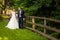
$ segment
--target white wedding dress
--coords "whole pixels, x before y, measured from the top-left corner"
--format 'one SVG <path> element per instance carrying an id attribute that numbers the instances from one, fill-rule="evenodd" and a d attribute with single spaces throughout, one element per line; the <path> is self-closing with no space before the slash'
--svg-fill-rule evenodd
<path id="1" fill-rule="evenodd" d="M 7 26 L 6 27 L 10 29 L 18 29 L 19 28 L 17 19 L 16 18 L 15 12 L 11 12 L 12 14 L 11 18 Z"/>

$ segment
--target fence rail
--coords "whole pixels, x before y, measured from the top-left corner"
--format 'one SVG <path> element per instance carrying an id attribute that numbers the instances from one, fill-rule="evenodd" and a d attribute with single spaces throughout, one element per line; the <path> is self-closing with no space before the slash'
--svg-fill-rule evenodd
<path id="1" fill-rule="evenodd" d="M 60 23 L 60 20 L 53 19 L 49 18 L 41 17 L 32 16 L 28 16 L 27 18 L 31 18 L 32 20 L 32 22 L 26 21 L 26 23 L 28 23 L 32 24 L 32 28 L 26 27 L 27 28 L 34 31 L 39 33 L 40 34 L 41 34 L 46 37 L 52 40 L 58 40 L 52 36 L 46 34 L 46 29 L 57 32 L 58 33 L 60 33 L 60 29 L 57 29 L 46 25 L 46 22 L 47 20 L 56 22 Z M 35 18 L 42 19 L 44 20 L 44 25 L 35 23 Z M 43 28 L 44 28 L 44 33 L 42 33 L 42 32 L 35 29 L 37 27 L 35 26 L 39 26 Z"/>

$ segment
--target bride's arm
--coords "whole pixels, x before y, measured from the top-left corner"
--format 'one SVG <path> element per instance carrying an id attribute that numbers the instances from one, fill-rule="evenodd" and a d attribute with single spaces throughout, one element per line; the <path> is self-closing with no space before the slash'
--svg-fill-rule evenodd
<path id="1" fill-rule="evenodd" d="M 18 18 L 16 13 L 15 11 L 16 20 Z"/>

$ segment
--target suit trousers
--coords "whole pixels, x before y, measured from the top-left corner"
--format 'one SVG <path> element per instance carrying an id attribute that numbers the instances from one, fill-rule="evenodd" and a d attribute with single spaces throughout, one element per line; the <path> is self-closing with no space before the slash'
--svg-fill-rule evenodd
<path id="1" fill-rule="evenodd" d="M 19 19 L 19 28 L 23 28 L 23 18 L 21 16 Z"/>

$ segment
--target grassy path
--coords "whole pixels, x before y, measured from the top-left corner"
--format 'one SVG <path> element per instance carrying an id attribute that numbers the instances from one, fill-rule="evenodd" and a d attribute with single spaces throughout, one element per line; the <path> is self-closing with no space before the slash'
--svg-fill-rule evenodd
<path id="1" fill-rule="evenodd" d="M 8 22 L 6 21 L 2 21 L 4 22 L 0 22 L 0 40 L 48 40 L 48 39 L 38 34 L 31 31 L 27 29 L 22 29 L 24 30 L 20 29 L 14 29 L 16 30 L 9 29 L 4 26 L 6 26 Z"/>

